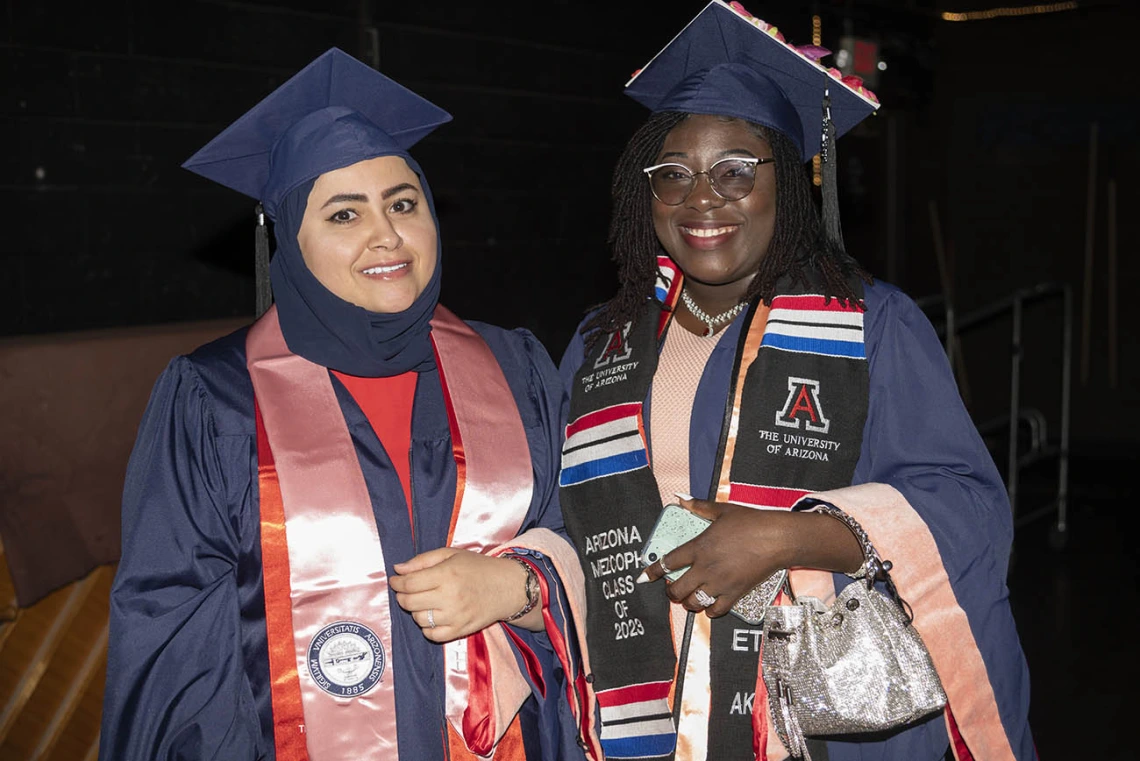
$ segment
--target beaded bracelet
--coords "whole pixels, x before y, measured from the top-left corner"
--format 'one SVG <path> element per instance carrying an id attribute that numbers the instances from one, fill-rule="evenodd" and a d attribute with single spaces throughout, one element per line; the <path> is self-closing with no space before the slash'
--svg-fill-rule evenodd
<path id="1" fill-rule="evenodd" d="M 508 622 L 514 621 L 524 616 L 531 611 L 538 605 L 540 598 L 539 586 L 536 572 L 530 564 L 521 558 L 514 556 L 507 556 L 509 559 L 519 563 L 526 570 L 527 574 L 525 589 L 527 597 L 527 601 L 523 608 L 511 616 L 502 620 Z"/>

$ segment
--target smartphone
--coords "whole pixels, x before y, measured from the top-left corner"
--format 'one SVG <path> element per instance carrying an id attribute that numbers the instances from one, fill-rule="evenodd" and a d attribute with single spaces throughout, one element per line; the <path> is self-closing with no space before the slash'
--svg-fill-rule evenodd
<path id="1" fill-rule="evenodd" d="M 642 551 L 641 560 L 646 567 L 656 562 L 674 549 L 696 537 L 712 523 L 677 504 L 669 504 L 664 507 Z M 736 602 L 730 612 L 749 624 L 758 625 L 763 622 L 764 612 L 772 603 L 783 585 L 787 572 L 781 569 Z M 687 571 L 689 566 L 671 570 L 665 577 L 674 582 Z"/>
<path id="2" fill-rule="evenodd" d="M 642 554 L 642 563 L 646 567 L 656 562 L 674 549 L 696 537 L 712 523 L 677 504 L 669 504 L 664 507 L 644 547 Z M 688 566 L 672 570 L 665 576 L 671 581 L 676 581 L 687 570 Z"/>

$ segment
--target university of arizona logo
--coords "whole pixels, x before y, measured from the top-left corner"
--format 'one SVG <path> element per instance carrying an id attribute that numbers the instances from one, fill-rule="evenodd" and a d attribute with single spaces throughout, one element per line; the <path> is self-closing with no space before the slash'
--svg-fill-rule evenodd
<path id="1" fill-rule="evenodd" d="M 350 621 L 340 621 L 323 627 L 311 640 L 308 657 L 310 674 L 317 686 L 326 692 L 337 697 L 355 697 L 365 694 L 379 682 L 386 665 L 385 651 L 379 638 L 367 627 L 359 623 Z"/>
<path id="2" fill-rule="evenodd" d="M 627 340 L 633 322 L 626 322 L 622 328 L 613 332 L 606 341 L 600 354 L 594 364 L 594 368 L 598 369 L 616 362 L 621 362 L 629 359 L 632 353 L 632 348 Z"/>
<path id="3" fill-rule="evenodd" d="M 776 413 L 775 425 L 799 429 L 802 420 L 804 430 L 824 434 L 829 431 L 830 421 L 824 415 L 819 399 L 820 381 L 802 378 L 788 377 L 789 393 L 782 409 Z"/>

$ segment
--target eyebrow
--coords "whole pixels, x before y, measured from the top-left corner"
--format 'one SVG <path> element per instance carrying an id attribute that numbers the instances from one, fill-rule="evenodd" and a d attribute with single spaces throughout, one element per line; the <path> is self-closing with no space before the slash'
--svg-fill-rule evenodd
<path id="1" fill-rule="evenodd" d="M 721 158 L 739 155 L 751 157 L 755 157 L 754 152 L 741 148 L 735 148 L 722 151 L 717 158 Z M 688 158 L 688 154 L 684 152 L 669 152 L 661 155 L 661 160 L 672 158 Z"/>
<path id="2" fill-rule="evenodd" d="M 368 197 L 366 194 L 354 193 L 342 193 L 331 196 L 323 205 L 322 209 L 332 204 L 349 202 L 360 203 L 368 203 Z M 401 183 L 383 191 L 381 195 L 381 200 L 386 200 L 390 197 L 406 190 L 418 191 L 418 189 L 410 183 Z"/>
<path id="3" fill-rule="evenodd" d="M 415 185 L 405 182 L 389 188 L 382 192 L 381 197 L 382 200 L 386 200 L 396 194 L 408 190 L 416 191 L 418 190 Z"/>
<path id="4" fill-rule="evenodd" d="M 333 195 L 323 204 L 322 209 L 336 203 L 354 202 L 359 203 L 366 203 L 368 199 L 366 194 L 353 194 L 344 193 Z"/>

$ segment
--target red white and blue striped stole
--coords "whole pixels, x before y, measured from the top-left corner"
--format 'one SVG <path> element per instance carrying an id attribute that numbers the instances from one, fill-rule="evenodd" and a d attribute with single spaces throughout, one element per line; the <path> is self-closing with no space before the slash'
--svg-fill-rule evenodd
<path id="1" fill-rule="evenodd" d="M 833 298 L 829 300 L 823 294 L 779 295 L 773 299 L 761 346 L 787 351 L 837 357 L 865 358 L 863 335 L 863 311 L 856 306 L 848 306 Z"/>
<path id="2" fill-rule="evenodd" d="M 776 358 L 783 353 L 866 360 L 863 327 L 864 314 L 859 306 L 811 293 L 777 296 L 773 299 L 759 344 L 755 347 L 743 346 L 742 364 L 747 367 L 762 353 Z M 819 387 L 812 385 L 813 378 L 795 378 L 789 374 L 788 393 L 779 409 L 785 418 L 781 447 L 802 443 L 808 457 L 820 456 L 828 450 L 825 437 L 812 435 L 812 431 L 827 433 L 830 427 L 818 397 Z M 718 500 L 767 509 L 789 509 L 811 489 L 800 486 L 778 485 L 774 483 L 753 483 L 737 480 L 738 476 L 722 480 L 718 493 Z M 732 464 L 744 390 L 742 383 L 737 385 L 733 416 L 729 424 L 728 449 L 725 453 L 725 469 Z M 804 426 L 793 429 L 788 421 L 800 419 Z"/>
<path id="3" fill-rule="evenodd" d="M 675 307 L 683 278 L 668 258 L 659 262 L 660 278 L 640 321 L 620 327 L 590 347 L 571 390 L 570 420 L 563 452 L 562 505 L 568 531 L 578 547 L 586 575 L 593 682 L 602 718 L 601 743 L 608 758 L 705 760 L 736 754 L 764 738 L 764 696 L 746 700 L 751 712 L 738 711 L 732 697 L 749 696 L 759 687 L 757 651 L 741 651 L 736 630 L 748 626 L 734 617 L 712 620 L 698 615 L 685 670 L 685 688 L 678 707 L 672 693 L 676 668 L 667 597 L 652 585 L 626 585 L 622 560 L 639 552 L 661 508 L 648 454 L 642 406 L 655 374 L 658 348 L 673 311 L 659 309 L 659 301 Z M 705 493 L 719 501 L 772 509 L 788 509 L 807 492 L 849 485 L 859 453 L 867 405 L 867 379 L 861 305 L 846 305 L 783 281 L 769 308 L 753 304 L 740 333 L 712 483 Z"/>
<path id="4" fill-rule="evenodd" d="M 632 758 L 665 756 L 673 751 L 676 739 L 668 700 L 673 681 L 660 681 L 636 684 L 598 692 L 597 697 L 602 723 L 602 746 L 608 758 Z"/>
<path id="5" fill-rule="evenodd" d="M 642 400 L 637 400 L 604 407 L 581 416 L 566 426 L 559 486 L 571 486 L 648 467 L 649 463 L 642 412 Z M 622 330 L 616 331 L 608 337 L 595 363 L 593 377 L 587 392 L 623 381 L 629 370 L 629 326 Z M 676 265 L 667 257 L 661 255 L 658 259 L 658 270 L 654 293 L 656 300 L 672 308 L 679 298 L 681 282 Z M 658 319 L 658 337 L 662 334 L 671 315 L 671 311 L 663 310 Z"/>

